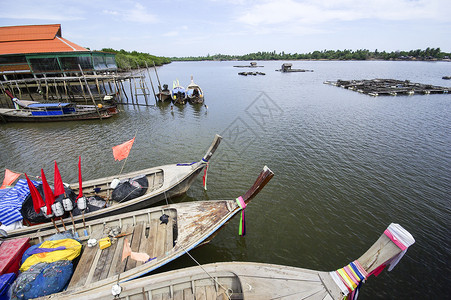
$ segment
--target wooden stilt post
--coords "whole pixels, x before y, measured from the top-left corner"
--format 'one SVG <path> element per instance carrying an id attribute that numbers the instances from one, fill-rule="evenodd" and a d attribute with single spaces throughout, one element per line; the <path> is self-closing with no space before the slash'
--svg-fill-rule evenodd
<path id="1" fill-rule="evenodd" d="M 123 84 L 122 80 L 120 80 L 119 83 L 123 92 L 123 93 L 125 96 L 128 104 L 128 97 Z M 122 102 L 122 97 L 121 100 Z"/>
<path id="2" fill-rule="evenodd" d="M 46 101 L 48 101 L 49 97 L 49 88 L 46 76 L 44 73 L 44 78 L 46 89 Z"/>
<path id="3" fill-rule="evenodd" d="M 131 80 L 132 82 L 132 77 L 129 77 L 130 92 L 131 94 L 131 103 L 133 104 L 134 95 L 133 94 L 132 84 Z M 128 97 L 127 99 L 127 105 L 128 103 Z"/>
<path id="4" fill-rule="evenodd" d="M 158 99 L 156 94 L 155 91 L 153 83 L 151 77 L 147 63 L 148 62 L 145 62 L 146 66 L 146 68 L 149 78 L 149 80 L 151 84 L 152 89 L 156 103 L 157 103 Z"/>
<path id="5" fill-rule="evenodd" d="M 84 87 L 81 81 L 80 77 L 78 77 L 82 93 L 82 95 L 84 99 L 86 104 L 88 103 L 88 101 L 85 94 Z"/>
<path id="6" fill-rule="evenodd" d="M 34 100 L 32 95 L 27 84 L 25 80 L 23 81 L 29 95 L 32 101 Z"/>
<path id="7" fill-rule="evenodd" d="M 57 99 L 60 100 L 60 98 L 56 82 L 55 78 L 53 79 L 54 85 L 54 86 L 56 94 Z"/>
<path id="8" fill-rule="evenodd" d="M 78 65 L 84 80 L 86 85 L 88 89 L 88 91 L 95 107 L 98 114 L 100 118 L 101 121 L 102 117 L 95 102 L 95 101 L 88 84 L 85 76 L 82 69 L 80 64 Z"/>

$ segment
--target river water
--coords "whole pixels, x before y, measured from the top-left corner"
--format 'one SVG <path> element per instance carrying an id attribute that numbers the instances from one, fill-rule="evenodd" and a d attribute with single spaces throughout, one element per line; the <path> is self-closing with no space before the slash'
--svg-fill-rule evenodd
<path id="1" fill-rule="evenodd" d="M 57 160 L 64 182 L 77 182 L 77 157 L 82 156 L 83 179 L 87 180 L 119 173 L 123 162 L 114 162 L 111 147 L 137 136 L 123 172 L 171 163 L 196 161 L 201 158 L 216 133 L 221 134 L 224 138 L 208 169 L 208 191 L 203 190 L 201 176 L 196 180 L 187 194 L 170 202 L 235 198 L 247 191 L 265 164 L 275 173 L 274 177 L 246 209 L 247 236 L 239 237 L 237 216 L 208 244 L 191 252 L 200 263 L 223 261 L 251 261 L 286 265 L 326 271 L 340 268 L 364 253 L 392 222 L 400 224 L 414 236 L 416 242 L 392 272 L 385 271 L 377 278 L 371 277 L 361 290 L 361 299 L 445 299 L 451 294 L 448 274 L 450 270 L 451 131 L 451 95 L 422 95 L 387 97 L 372 97 L 325 84 L 325 80 L 389 78 L 447 86 L 451 83 L 440 78 L 450 74 L 451 64 L 444 62 L 378 62 L 293 61 L 293 68 L 311 69 L 315 72 L 297 73 L 274 72 L 283 63 L 262 61 L 258 69 L 234 68 L 249 62 L 177 62 L 158 68 L 160 82 L 170 84 L 177 78 L 183 86 L 188 85 L 190 76 L 204 89 L 207 107 L 201 107 L 139 106 L 123 105 L 120 114 L 107 120 L 48 124 L 0 124 L 0 166 L 37 175 L 43 167 L 49 177 L 53 176 L 53 161 Z M 164 267 L 165 270 L 195 265 L 189 257 L 184 257 Z M 267 74 L 243 77 L 237 74 L 242 71 L 259 71 Z"/>

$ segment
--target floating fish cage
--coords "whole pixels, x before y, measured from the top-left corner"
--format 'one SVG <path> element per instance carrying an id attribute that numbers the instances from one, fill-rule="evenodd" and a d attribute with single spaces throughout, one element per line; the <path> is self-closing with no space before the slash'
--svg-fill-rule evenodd
<path id="1" fill-rule="evenodd" d="M 444 87 L 427 84 L 415 83 L 406 80 L 404 81 L 392 79 L 373 79 L 369 80 L 348 80 L 326 81 L 323 83 L 354 91 L 372 96 L 386 96 L 409 95 L 419 94 L 423 95 L 432 94 L 447 94 L 451 89 L 450 87 Z"/>

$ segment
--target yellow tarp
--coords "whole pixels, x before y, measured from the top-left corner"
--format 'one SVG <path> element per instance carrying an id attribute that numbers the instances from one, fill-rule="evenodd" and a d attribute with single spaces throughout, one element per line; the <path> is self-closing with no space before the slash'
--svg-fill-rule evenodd
<path id="1" fill-rule="evenodd" d="M 79 256 L 81 251 L 82 245 L 77 241 L 73 239 L 60 239 L 62 240 L 45 241 L 36 249 L 43 248 L 52 248 L 65 247 L 65 250 L 54 250 L 49 252 L 45 252 L 34 254 L 27 258 L 24 262 L 20 268 L 20 272 L 24 272 L 32 266 L 38 263 L 43 262 L 51 263 L 60 260 L 72 260 Z"/>

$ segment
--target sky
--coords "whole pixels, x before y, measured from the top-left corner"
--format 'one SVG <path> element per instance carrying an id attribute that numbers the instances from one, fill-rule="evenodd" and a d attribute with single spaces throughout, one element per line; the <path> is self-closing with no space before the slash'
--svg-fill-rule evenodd
<path id="1" fill-rule="evenodd" d="M 171 0 L 79 0 L 75 1 L 57 0 L 0 0 L 0 26 L 51 24 L 61 24 L 63 37 L 81 46 L 96 50 L 108 48 L 149 53 L 153 55 L 171 57 L 200 56 L 219 54 L 239 55 L 262 51 L 272 51 L 290 53 L 306 53 L 318 50 L 354 50 L 363 49 L 383 51 L 411 50 L 440 47 L 443 52 L 451 52 L 451 0 L 242 0 L 201 0 L 193 1 Z"/>

